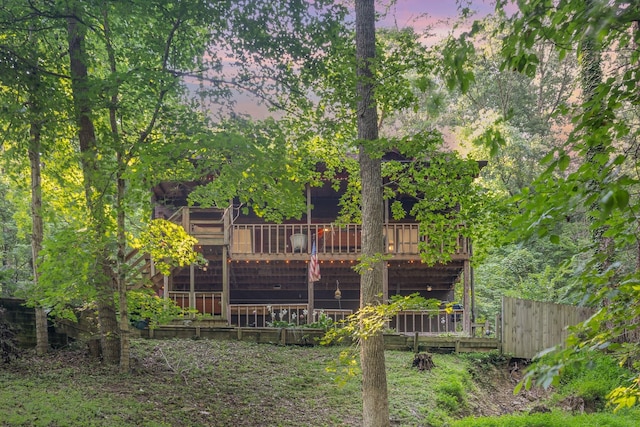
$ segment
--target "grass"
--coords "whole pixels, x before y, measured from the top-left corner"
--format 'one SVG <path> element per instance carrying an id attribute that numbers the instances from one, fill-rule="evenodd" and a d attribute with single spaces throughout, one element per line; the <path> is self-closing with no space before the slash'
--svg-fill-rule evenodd
<path id="1" fill-rule="evenodd" d="M 587 426 L 592 427 L 634 427 L 638 426 L 638 418 L 640 412 L 636 411 L 628 411 L 624 413 L 617 414 L 607 413 L 583 414 L 569 414 L 559 411 L 552 411 L 551 413 L 518 415 L 507 415 L 499 417 L 475 417 L 453 422 L 451 427 L 583 427 Z"/>
<path id="2" fill-rule="evenodd" d="M 58 352 L 44 358 L 26 356 L 8 365 L 0 365 L 0 426 L 340 426 L 361 426 L 361 390 L 358 376 L 340 387 L 334 373 L 327 372 L 326 367 L 337 359 L 342 348 L 285 347 L 231 341 L 195 340 L 135 340 L 132 349 L 134 370 L 130 375 L 119 374 L 116 369 L 89 361 L 82 350 Z M 465 426 L 596 425 L 625 426 L 638 417 L 638 412 L 615 415 L 608 413 L 572 416 L 561 412 L 504 418 L 479 418 L 475 416 L 500 413 L 497 395 L 512 400 L 511 384 L 488 384 L 485 377 L 491 374 L 485 365 L 481 371 L 486 383 L 478 382 L 475 359 L 434 354 L 435 369 L 422 373 L 411 367 L 413 353 L 389 350 L 386 355 L 392 426 Z"/>

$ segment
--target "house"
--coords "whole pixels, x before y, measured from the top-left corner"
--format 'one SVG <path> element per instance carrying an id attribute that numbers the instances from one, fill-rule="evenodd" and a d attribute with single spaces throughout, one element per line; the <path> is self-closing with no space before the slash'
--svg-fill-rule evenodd
<path id="1" fill-rule="evenodd" d="M 321 187 L 306 187 L 307 211 L 300 220 L 288 220 L 281 223 L 269 223 L 253 214 L 245 214 L 235 202 L 224 209 L 187 207 L 187 197 L 191 184 L 163 182 L 154 188 L 155 218 L 166 218 L 181 225 L 198 240 L 197 250 L 207 259 L 208 265 L 174 269 L 170 277 L 163 277 L 158 283 L 164 295 L 183 307 L 193 307 L 225 324 L 240 326 L 269 326 L 281 321 L 299 325 L 317 321 L 321 313 L 338 321 L 359 308 L 360 276 L 354 269 L 361 251 L 361 226 L 357 224 L 336 224 L 339 208 L 338 201 L 346 186 L 346 180 L 342 180 L 340 189 L 336 191 L 328 181 Z M 401 332 L 450 333 L 468 333 L 471 329 L 471 290 L 470 243 L 466 238 L 458 237 L 458 246 L 449 263 L 430 266 L 422 263 L 418 249 L 419 237 L 417 221 L 409 219 L 394 221 L 387 202 L 383 230 L 388 258 L 384 270 L 384 300 L 396 294 L 408 295 L 416 292 L 425 297 L 438 299 L 444 303 L 455 301 L 454 291 L 457 285 L 462 287 L 464 297 L 453 312 L 403 312 L 394 319 L 390 326 Z M 309 281 L 309 267 L 313 252 L 316 256 L 321 278 L 316 281 Z M 402 204 L 411 204 L 408 198 Z"/>

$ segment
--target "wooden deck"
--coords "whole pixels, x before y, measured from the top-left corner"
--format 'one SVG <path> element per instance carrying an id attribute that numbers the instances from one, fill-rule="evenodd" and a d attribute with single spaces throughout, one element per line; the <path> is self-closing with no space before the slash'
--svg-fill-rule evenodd
<path id="1" fill-rule="evenodd" d="M 324 331 L 318 329 L 298 328 L 270 328 L 248 327 L 212 326 L 212 323 L 204 324 L 186 321 L 181 324 L 167 325 L 151 330 L 147 329 L 139 331 L 142 338 L 157 339 L 214 339 L 235 340 L 259 343 L 266 343 L 282 345 L 316 345 L 320 338 L 324 335 Z M 470 352 L 486 352 L 500 350 L 500 343 L 498 339 L 490 338 L 472 338 L 460 336 L 428 336 L 416 334 L 411 335 L 399 334 L 385 334 L 385 348 L 388 350 L 444 352 L 453 352 L 457 353 Z"/>

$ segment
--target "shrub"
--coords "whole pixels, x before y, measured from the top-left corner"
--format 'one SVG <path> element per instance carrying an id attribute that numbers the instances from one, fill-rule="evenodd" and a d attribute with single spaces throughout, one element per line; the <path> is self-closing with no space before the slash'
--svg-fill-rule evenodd
<path id="1" fill-rule="evenodd" d="M 628 370 L 620 366 L 614 359 L 606 355 L 599 354 L 595 354 L 593 358 L 584 364 L 575 366 L 571 365 L 561 372 L 558 390 L 559 397 L 577 397 L 583 399 L 585 403 L 585 407 L 598 411 L 604 409 L 607 394 L 632 375 Z"/>

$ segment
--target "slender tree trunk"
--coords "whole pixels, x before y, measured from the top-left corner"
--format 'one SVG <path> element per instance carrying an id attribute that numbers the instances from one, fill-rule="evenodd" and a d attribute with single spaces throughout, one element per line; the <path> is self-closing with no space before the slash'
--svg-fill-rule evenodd
<path id="1" fill-rule="evenodd" d="M 356 32 L 357 86 L 358 106 L 357 110 L 358 140 L 374 141 L 378 139 L 377 114 L 376 104 L 373 95 L 373 77 L 370 67 L 375 57 L 375 9 L 374 0 L 356 0 Z M 363 407 L 363 425 L 367 427 L 390 426 L 385 364 L 384 343 L 383 335 L 380 333 L 361 342 L 361 351 Z M 383 204 L 381 162 L 379 158 L 375 159 L 370 156 L 363 144 L 359 150 L 359 159 L 362 188 L 362 255 L 368 262 L 383 253 Z M 375 262 L 372 269 L 364 269 L 361 278 L 361 306 L 380 303 L 380 296 L 383 292 L 383 264 L 381 260 Z"/>
<path id="2" fill-rule="evenodd" d="M 68 13 L 67 23 L 72 93 L 74 101 L 78 126 L 78 134 L 80 149 L 80 157 L 83 171 L 85 195 L 89 214 L 90 225 L 95 237 L 96 251 L 96 266 L 92 278 L 96 292 L 99 323 L 101 338 L 102 355 L 105 362 L 111 364 L 118 364 L 120 352 L 118 326 L 114 298 L 116 280 L 108 256 L 108 251 L 104 242 L 106 231 L 105 199 L 102 192 L 108 191 L 108 183 L 101 179 L 98 164 L 95 131 L 91 115 L 91 97 L 88 79 L 88 57 L 85 46 L 85 29 L 73 10 Z"/>
<path id="3" fill-rule="evenodd" d="M 120 320 L 120 371 L 127 374 L 130 370 L 130 328 L 127 301 L 127 293 L 125 253 L 126 242 L 125 231 L 125 213 L 123 203 L 125 192 L 125 182 L 122 176 L 120 165 L 122 161 L 122 155 L 118 152 L 117 200 L 117 225 L 118 229 L 117 234 L 118 245 L 117 254 L 117 284 L 119 300 Z"/>
<path id="4" fill-rule="evenodd" d="M 626 331 L 625 336 L 625 341 L 639 343 L 640 341 L 640 317 L 636 317 L 630 321 L 630 330 Z M 636 51 L 640 51 L 640 21 L 635 21 L 632 26 L 634 34 L 634 48 Z M 635 267 L 636 273 L 640 272 L 640 238 L 636 237 L 636 263 Z M 638 223 L 638 229 L 640 229 L 640 220 Z M 638 160 L 636 158 L 636 163 Z M 640 90 L 640 87 L 637 89 Z"/>
<path id="5" fill-rule="evenodd" d="M 38 120 L 37 113 L 38 108 L 33 104 L 36 96 L 33 92 L 29 95 L 32 96 L 31 107 L 34 114 L 30 128 L 30 135 L 29 154 L 31 174 L 31 208 L 32 226 L 31 247 L 32 251 L 33 281 L 34 286 L 37 287 L 39 280 L 39 255 L 42 249 L 43 233 L 42 202 L 41 171 L 40 163 L 41 140 L 41 124 Z M 35 309 L 36 319 L 36 352 L 39 356 L 47 353 L 49 348 L 47 314 L 43 307 L 38 304 Z M 37 80 L 37 73 L 31 76 Z"/>
<path id="6" fill-rule="evenodd" d="M 597 104 L 597 90 L 603 79 L 601 50 L 597 42 L 595 34 L 589 34 L 582 43 L 580 70 L 583 102 L 586 106 L 585 111 L 593 116 L 588 120 L 590 124 L 587 130 L 586 140 L 588 145 L 586 153 L 586 162 L 593 164 L 601 170 L 604 166 L 600 157 L 605 154 L 605 146 L 598 133 L 602 123 L 605 119 L 603 111 L 605 107 L 601 102 Z M 599 268 L 602 273 L 613 263 L 614 251 L 613 239 L 605 236 L 608 227 L 598 226 L 593 229 L 591 237 L 596 251 L 600 255 Z M 602 186 L 599 180 L 592 180 L 586 184 L 590 192 L 598 195 L 602 190 Z M 591 207 L 591 212 L 598 212 L 600 208 L 597 201 Z M 592 8 L 594 0 L 587 0 L 585 7 Z"/>
<path id="7" fill-rule="evenodd" d="M 130 327 L 127 302 L 126 263 L 125 259 L 126 247 L 125 209 L 124 207 L 126 187 L 126 183 L 123 177 L 126 166 L 123 154 L 123 148 L 118 128 L 117 111 L 119 100 L 119 93 L 117 85 L 110 96 L 109 115 L 111 134 L 116 151 L 116 186 L 116 211 L 117 243 L 116 266 L 116 285 L 118 292 L 119 312 L 120 348 L 120 371 L 126 373 L 130 371 Z M 114 49 L 111 40 L 111 35 L 108 12 L 105 5 L 103 12 L 103 21 L 104 35 L 110 71 L 114 76 L 117 71 L 117 64 Z"/>
<path id="8" fill-rule="evenodd" d="M 28 150 L 28 155 L 30 163 L 31 193 L 31 211 L 32 227 L 31 238 L 33 281 L 33 286 L 37 289 L 39 281 L 39 255 L 41 251 L 44 233 L 43 228 L 42 205 L 41 166 L 40 154 L 42 142 L 41 138 L 42 130 L 42 110 L 40 100 L 40 89 L 42 84 L 39 70 L 35 67 L 30 70 L 28 78 L 28 105 L 31 116 L 30 121 L 30 136 Z M 41 356 L 49 351 L 47 314 L 43 307 L 38 303 L 35 308 L 36 322 L 36 353 Z M 34 47 L 33 63 L 38 63 L 37 48 Z"/>

